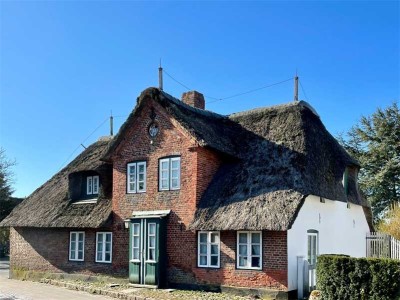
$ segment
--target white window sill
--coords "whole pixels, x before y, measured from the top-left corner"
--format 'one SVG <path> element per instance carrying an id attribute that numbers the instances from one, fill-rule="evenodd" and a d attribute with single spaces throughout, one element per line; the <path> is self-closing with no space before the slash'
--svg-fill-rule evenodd
<path id="1" fill-rule="evenodd" d="M 86 204 L 93 204 L 97 203 L 98 198 L 91 198 L 93 199 L 89 199 L 79 200 L 73 203 L 73 205 Z"/>

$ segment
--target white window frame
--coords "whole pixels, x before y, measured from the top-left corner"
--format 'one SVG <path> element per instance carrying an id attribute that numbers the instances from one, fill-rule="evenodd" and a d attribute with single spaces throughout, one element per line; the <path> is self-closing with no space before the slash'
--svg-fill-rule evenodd
<path id="1" fill-rule="evenodd" d="M 218 231 L 199 231 L 197 236 L 198 242 L 198 247 L 197 245 L 198 250 L 197 257 L 197 265 L 198 267 L 211 268 L 220 268 L 220 251 L 221 253 L 220 243 L 221 239 L 220 238 L 220 232 Z M 207 234 L 207 242 L 205 243 L 207 246 L 207 251 L 206 255 L 207 257 L 207 264 L 201 265 L 201 261 L 200 256 L 204 256 L 205 255 L 200 255 L 200 248 L 201 244 L 205 244 L 200 242 L 200 235 L 202 234 Z M 211 245 L 218 245 L 218 255 L 217 253 L 218 260 L 217 265 L 211 265 L 211 256 L 217 256 L 215 255 L 211 255 Z M 217 234 L 218 238 L 218 243 L 211 243 L 211 235 L 213 234 Z"/>
<path id="2" fill-rule="evenodd" d="M 181 157 L 179 156 L 173 156 L 175 157 L 171 157 L 160 159 L 159 162 L 159 190 L 161 191 L 174 190 L 180 190 L 181 178 Z M 172 163 L 173 161 L 177 161 L 179 162 L 178 171 L 178 176 L 175 178 L 172 177 L 172 171 L 173 171 L 172 167 Z M 162 185 L 162 181 L 166 179 L 162 177 L 162 171 L 167 171 L 167 179 L 166 177 L 167 183 L 167 187 L 163 188 Z M 167 162 L 167 169 L 162 169 L 162 164 L 163 162 Z M 172 186 L 173 179 L 177 179 L 177 186 Z"/>
<path id="3" fill-rule="evenodd" d="M 307 233 L 307 261 L 308 261 L 310 265 L 314 265 L 315 266 L 317 262 L 317 258 L 319 254 L 319 234 L 317 230 L 308 230 Z M 315 253 L 310 253 L 310 257 L 308 251 L 312 252 L 313 247 L 309 248 L 309 244 L 310 242 L 312 246 L 313 237 L 314 238 L 315 244 L 315 250 L 314 248 Z M 314 264 L 312 264 L 312 258 L 314 258 L 315 259 Z"/>
<path id="4" fill-rule="evenodd" d="M 99 176 L 97 175 L 93 176 L 88 176 L 87 179 L 87 186 L 86 184 L 87 190 L 87 195 L 97 195 L 99 191 L 99 185 L 100 187 L 99 180 Z M 97 184 L 95 186 L 94 183 L 96 180 Z"/>
<path id="5" fill-rule="evenodd" d="M 140 237 L 141 231 L 141 224 L 139 223 L 132 223 L 132 256 L 131 261 L 134 262 L 141 262 L 141 241 Z M 134 238 L 137 237 L 138 237 L 138 244 L 136 248 L 134 245 Z M 138 251 L 138 258 L 134 258 L 134 250 L 137 249 Z M 138 227 L 137 234 L 135 234 L 135 227 Z"/>
<path id="6" fill-rule="evenodd" d="M 146 262 L 150 262 L 155 263 L 156 261 L 157 238 L 156 237 L 157 226 L 156 223 L 148 223 L 148 228 L 147 232 L 148 238 L 147 240 L 148 244 L 147 249 L 148 253 L 147 254 L 147 258 Z M 154 259 L 149 259 L 150 255 L 150 250 L 154 250 Z M 154 246 L 152 247 L 150 247 L 150 238 L 153 237 L 154 239 Z M 150 227 L 153 226 L 154 226 L 154 233 L 152 234 L 150 234 Z"/>
<path id="7" fill-rule="evenodd" d="M 113 239 L 112 232 L 97 232 L 96 235 L 96 247 L 95 258 L 95 262 L 106 263 L 111 263 L 112 261 L 112 250 L 113 242 L 112 244 Z M 105 260 L 106 250 L 106 236 L 109 235 L 111 236 L 110 243 L 110 260 Z M 97 256 L 98 252 L 98 239 L 99 235 L 103 235 L 102 244 L 102 256 L 101 260 L 98 260 Z"/>
<path id="8" fill-rule="evenodd" d="M 145 193 L 146 191 L 146 182 L 147 172 L 146 168 L 147 166 L 146 161 L 137 161 L 139 162 L 135 162 L 129 163 L 127 165 L 127 171 L 126 175 L 127 179 L 127 193 Z M 133 177 L 134 177 L 134 189 L 131 189 L 130 184 L 131 186 L 132 181 L 130 181 L 131 174 L 130 170 L 131 166 L 135 166 L 135 173 Z M 144 172 L 140 173 L 139 172 L 139 168 L 140 166 L 144 166 Z M 139 181 L 139 175 L 143 173 L 143 181 Z M 143 182 L 143 188 L 139 190 L 139 183 L 140 183 Z"/>
<path id="9" fill-rule="evenodd" d="M 237 234 L 237 242 L 236 259 L 236 263 L 237 269 L 245 269 L 258 270 L 262 270 L 262 260 L 263 254 L 262 231 L 238 231 Z M 247 234 L 247 244 L 246 242 L 247 248 L 247 266 L 240 266 L 239 263 L 239 259 L 240 255 L 239 250 L 239 245 L 245 245 L 239 242 L 239 234 L 244 234 L 242 233 Z M 255 245 L 259 245 L 260 247 L 260 267 L 253 267 L 251 266 L 252 256 L 256 257 L 259 255 L 252 255 L 251 252 L 251 248 L 253 244 Z M 251 234 L 254 233 L 259 233 L 260 235 L 260 242 L 261 243 L 257 244 L 251 242 Z"/>
<path id="10" fill-rule="evenodd" d="M 84 261 L 85 247 L 85 232 L 83 231 L 71 231 L 70 233 L 69 252 L 69 260 L 72 261 Z M 81 234 L 83 235 L 82 244 L 82 259 L 80 259 L 78 258 L 79 248 L 79 235 Z M 72 243 L 73 241 L 75 244 L 75 248 L 72 252 Z M 75 234 L 75 238 L 76 237 L 74 241 L 72 239 L 72 235 Z M 73 260 L 72 255 L 72 253 L 73 251 L 75 255 L 75 257 Z"/>

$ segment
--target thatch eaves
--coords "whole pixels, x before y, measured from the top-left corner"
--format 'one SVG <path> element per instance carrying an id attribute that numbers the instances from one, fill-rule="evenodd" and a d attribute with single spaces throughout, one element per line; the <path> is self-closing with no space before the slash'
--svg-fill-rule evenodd
<path id="1" fill-rule="evenodd" d="M 69 175 L 84 171 L 94 171 L 102 176 L 111 176 L 112 169 L 110 165 L 101 161 L 100 158 L 108 148 L 110 141 L 109 139 L 96 142 L 87 148 L 70 163 L 18 205 L 0 224 L 0 226 L 25 227 L 59 227 L 82 228 L 94 228 L 103 227 L 109 225 L 112 210 L 111 201 L 111 195 L 108 191 L 101 188 L 96 203 L 76 204 L 69 198 Z"/>

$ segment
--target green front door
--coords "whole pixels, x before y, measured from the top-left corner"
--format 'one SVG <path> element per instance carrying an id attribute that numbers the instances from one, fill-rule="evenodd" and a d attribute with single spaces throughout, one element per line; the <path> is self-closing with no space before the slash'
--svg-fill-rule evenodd
<path id="1" fill-rule="evenodd" d="M 145 285 L 152 285 L 159 286 L 160 264 L 160 218 L 143 218 L 141 219 L 132 219 L 130 229 L 130 249 L 129 253 L 130 257 L 129 270 L 129 280 L 131 283 Z"/>

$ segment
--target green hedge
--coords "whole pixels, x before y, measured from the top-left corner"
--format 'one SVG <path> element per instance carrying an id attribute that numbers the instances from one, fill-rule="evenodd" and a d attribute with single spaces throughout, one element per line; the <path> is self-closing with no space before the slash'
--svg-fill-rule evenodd
<path id="1" fill-rule="evenodd" d="M 318 257 L 317 268 L 317 288 L 322 291 L 323 300 L 400 300 L 400 261 L 388 259 L 354 258 L 341 255 L 322 255 Z"/>

